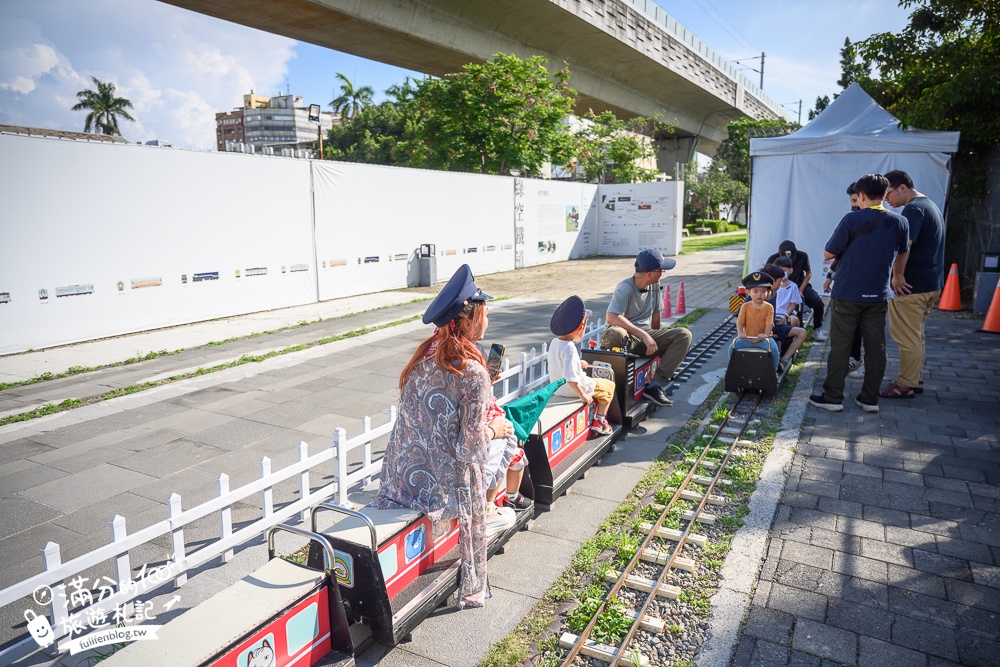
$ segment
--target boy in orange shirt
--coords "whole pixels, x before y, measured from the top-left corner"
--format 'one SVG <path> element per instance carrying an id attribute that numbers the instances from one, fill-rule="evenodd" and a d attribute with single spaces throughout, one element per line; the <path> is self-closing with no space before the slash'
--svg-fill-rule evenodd
<path id="1" fill-rule="evenodd" d="M 771 337 L 774 324 L 774 307 L 766 301 L 774 281 L 768 274 L 756 272 L 745 277 L 741 282 L 748 290 L 751 299 L 741 306 L 737 320 L 737 332 L 738 336 L 730 347 L 730 357 L 734 351 L 751 347 L 770 351 L 775 371 L 779 370 L 780 351 L 777 341 Z"/>

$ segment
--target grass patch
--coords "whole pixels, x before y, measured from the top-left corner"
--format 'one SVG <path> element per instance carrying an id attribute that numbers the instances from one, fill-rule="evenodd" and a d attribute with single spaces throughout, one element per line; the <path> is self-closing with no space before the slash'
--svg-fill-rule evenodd
<path id="1" fill-rule="evenodd" d="M 678 319 L 673 326 L 678 327 L 689 327 L 703 316 L 709 312 L 709 309 L 700 307 L 695 309 L 686 315 Z"/>
<path id="2" fill-rule="evenodd" d="M 709 250 L 745 242 L 747 239 L 747 232 L 745 231 L 740 234 L 736 234 L 721 236 L 702 236 L 684 239 L 681 244 L 681 255 L 686 255 L 695 253 L 700 251 Z"/>
<path id="3" fill-rule="evenodd" d="M 67 399 L 58 404 L 52 403 L 46 404 L 30 411 L 13 415 L 0 419 L 0 426 L 29 420 L 83 406 L 97 403 L 122 396 L 136 393 L 181 380 L 208 374 L 250 363 L 259 363 L 271 358 L 315 347 L 337 341 L 356 337 L 379 330 L 396 326 L 421 318 L 420 314 L 372 327 L 362 327 L 337 336 L 326 337 L 312 342 L 291 346 L 259 355 L 244 355 L 235 361 L 199 368 L 191 372 L 172 376 L 165 379 L 123 387 L 98 395 L 82 399 Z"/>

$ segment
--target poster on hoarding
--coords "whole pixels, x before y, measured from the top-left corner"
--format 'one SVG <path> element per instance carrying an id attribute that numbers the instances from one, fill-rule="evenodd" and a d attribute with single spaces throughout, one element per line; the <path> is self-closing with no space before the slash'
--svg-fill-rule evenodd
<path id="1" fill-rule="evenodd" d="M 683 183 L 676 181 L 648 183 L 600 185 L 597 205 L 599 221 L 598 253 L 602 255 L 619 256 L 633 256 L 643 249 L 658 249 L 666 256 L 679 254 L 682 223 Z"/>

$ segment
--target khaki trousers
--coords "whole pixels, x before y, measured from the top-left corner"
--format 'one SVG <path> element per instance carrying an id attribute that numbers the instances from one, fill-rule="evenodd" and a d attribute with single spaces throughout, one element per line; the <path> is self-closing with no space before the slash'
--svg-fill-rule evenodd
<path id="1" fill-rule="evenodd" d="M 692 336 L 689 330 L 685 328 L 673 328 L 649 329 L 645 330 L 657 344 L 657 353 L 660 357 L 660 363 L 654 376 L 654 380 L 665 386 L 672 379 L 677 368 L 683 360 L 690 348 Z M 602 335 L 602 347 L 606 349 L 620 348 L 624 351 L 646 357 L 645 345 L 640 339 L 629 334 L 624 328 L 613 326 L 607 326 Z"/>
<path id="2" fill-rule="evenodd" d="M 936 291 L 899 296 L 888 303 L 888 318 L 891 337 L 899 347 L 899 372 L 896 382 L 901 385 L 914 388 L 922 381 L 925 358 L 925 322 L 941 293 L 941 289 Z"/>

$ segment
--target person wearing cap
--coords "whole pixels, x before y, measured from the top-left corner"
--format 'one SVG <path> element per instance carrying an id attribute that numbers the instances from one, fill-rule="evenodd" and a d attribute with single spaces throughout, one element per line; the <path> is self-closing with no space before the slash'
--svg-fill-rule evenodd
<path id="1" fill-rule="evenodd" d="M 380 489 L 372 507 L 387 509 L 408 508 L 418 510 L 434 521 L 458 518 L 461 567 L 458 607 L 481 607 L 490 595 L 486 574 L 488 532 L 509 527 L 516 521 L 513 510 L 488 503 L 487 492 L 506 471 L 506 464 L 490 465 L 491 442 L 508 443 L 514 432 L 513 424 L 500 413 L 487 420 L 494 402 L 490 378 L 478 341 L 484 337 L 488 324 L 486 300 L 492 299 L 476 287 L 469 265 L 463 265 L 429 305 L 422 322 L 436 326 L 433 334 L 420 344 L 400 376 L 400 398 L 398 412 L 384 455 Z"/>
<path id="2" fill-rule="evenodd" d="M 786 240 L 779 244 L 778 252 L 770 256 L 765 263 L 771 265 L 778 256 L 787 256 L 793 262 L 793 270 L 789 279 L 798 287 L 803 303 L 813 310 L 813 328 L 814 338 L 819 341 L 827 341 L 827 336 L 822 330 L 824 311 L 824 304 L 822 299 L 811 286 L 810 281 L 812 274 L 808 254 L 797 249 L 794 242 L 790 240 Z"/>
<path id="3" fill-rule="evenodd" d="M 602 335 L 602 347 L 609 349 L 617 348 L 629 353 L 647 357 L 660 356 L 660 362 L 653 379 L 644 390 L 644 396 L 657 405 L 668 406 L 673 405 L 663 388 L 673 379 L 674 373 L 690 348 L 692 336 L 686 328 L 677 327 L 661 329 L 660 312 L 662 305 L 662 295 L 658 284 L 663 271 L 673 269 L 677 263 L 672 259 L 664 258 L 657 249 L 642 250 L 636 257 L 634 275 L 621 281 L 616 287 L 606 313 L 607 325 Z"/>
<path id="4" fill-rule="evenodd" d="M 770 353 L 775 371 L 779 370 L 779 344 L 772 336 L 775 308 L 766 300 L 775 282 L 774 277 L 762 272 L 755 272 L 745 276 L 741 283 L 747 288 L 750 299 L 741 306 L 737 318 L 737 337 L 730 346 L 729 355 L 731 356 L 736 351 L 749 348 L 761 349 Z"/>
<path id="5" fill-rule="evenodd" d="M 609 435 L 614 431 L 605 417 L 615 392 L 615 384 L 612 380 L 588 377 L 583 371 L 587 369 L 587 363 L 581 359 L 578 346 L 583 336 L 587 320 L 592 311 L 586 309 L 584 301 L 576 294 L 566 299 L 555 311 L 550 322 L 550 329 L 555 336 L 549 344 L 547 359 L 550 381 L 565 379 L 567 383 L 556 390 L 555 394 L 578 398 L 588 405 L 592 402 L 597 402 L 594 420 L 590 426 L 591 433 L 598 435 Z"/>

